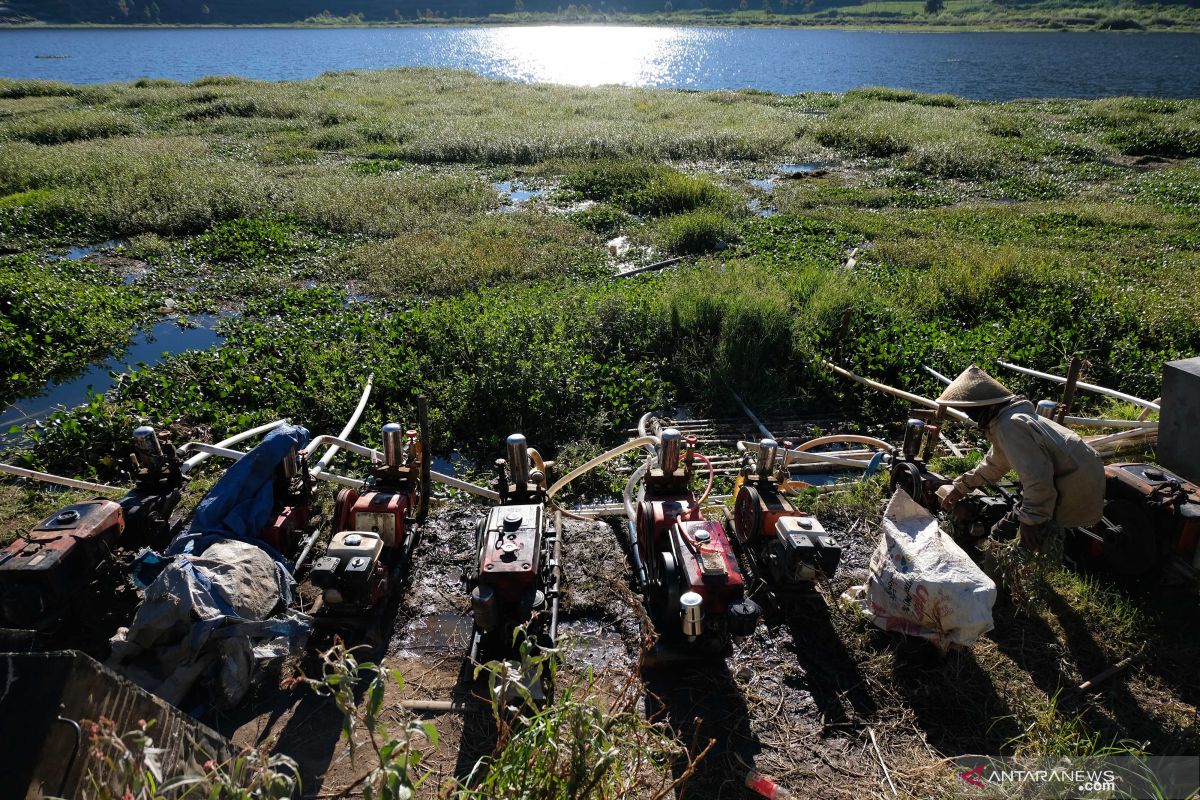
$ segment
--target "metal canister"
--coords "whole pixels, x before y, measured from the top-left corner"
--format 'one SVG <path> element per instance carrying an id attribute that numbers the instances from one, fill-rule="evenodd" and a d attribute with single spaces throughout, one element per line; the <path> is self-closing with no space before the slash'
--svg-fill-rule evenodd
<path id="1" fill-rule="evenodd" d="M 1041 417 L 1052 419 L 1056 416 L 1058 408 L 1058 403 L 1053 400 L 1039 400 L 1036 407 L 1037 415 Z"/>
<path id="2" fill-rule="evenodd" d="M 382 427 L 382 436 L 384 459 L 385 464 L 390 467 L 397 467 L 402 466 L 404 441 L 404 429 L 399 423 L 389 422 Z"/>
<path id="3" fill-rule="evenodd" d="M 769 475 L 773 470 L 776 454 L 779 446 L 775 440 L 768 438 L 763 438 L 759 444 L 759 451 L 757 465 L 757 473 L 760 477 Z"/>
<path id="4" fill-rule="evenodd" d="M 665 473 L 674 473 L 678 467 L 680 458 L 682 435 L 678 429 L 672 428 L 666 428 L 660 433 L 659 468 Z"/>
<path id="5" fill-rule="evenodd" d="M 703 627 L 703 597 L 698 593 L 689 591 L 680 595 L 680 605 L 683 634 L 692 640 L 702 634 Z"/>
<path id="6" fill-rule="evenodd" d="M 476 623 L 480 629 L 486 632 L 491 632 L 500 626 L 499 609 L 494 590 L 490 586 L 481 585 L 474 588 L 471 595 L 471 603 L 473 615 Z"/>
<path id="7" fill-rule="evenodd" d="M 902 450 L 906 459 L 913 460 L 919 457 L 925 431 L 926 423 L 919 419 L 908 419 L 905 424 Z"/>
<path id="8" fill-rule="evenodd" d="M 528 454 L 528 447 L 526 437 L 519 433 L 514 433 L 507 438 L 506 443 L 508 468 L 511 482 L 523 490 L 525 486 L 529 481 L 530 462 Z"/>
<path id="9" fill-rule="evenodd" d="M 133 432 L 132 437 L 135 450 L 139 463 L 146 468 L 153 470 L 157 469 L 162 465 L 164 458 L 161 444 L 153 427 L 149 426 L 138 426 Z"/>

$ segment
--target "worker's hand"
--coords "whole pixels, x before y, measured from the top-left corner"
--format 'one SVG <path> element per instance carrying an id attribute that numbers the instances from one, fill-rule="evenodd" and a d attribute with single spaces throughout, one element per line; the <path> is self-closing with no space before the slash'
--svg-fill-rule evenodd
<path id="1" fill-rule="evenodd" d="M 947 511 L 952 511 L 959 501 L 965 497 L 965 494 L 956 487 L 952 487 L 950 491 L 941 499 L 941 507 Z"/>
<path id="2" fill-rule="evenodd" d="M 1032 524 L 1021 522 L 1019 528 L 1019 535 L 1022 546 L 1031 551 L 1036 552 L 1040 550 L 1042 543 L 1042 530 L 1043 526 L 1039 524 Z"/>
<path id="3" fill-rule="evenodd" d="M 1015 510 L 1009 512 L 994 524 L 990 532 L 990 537 L 995 540 L 1000 541 L 1009 541 L 1019 534 L 1020 529 L 1023 525 L 1019 521 Z"/>

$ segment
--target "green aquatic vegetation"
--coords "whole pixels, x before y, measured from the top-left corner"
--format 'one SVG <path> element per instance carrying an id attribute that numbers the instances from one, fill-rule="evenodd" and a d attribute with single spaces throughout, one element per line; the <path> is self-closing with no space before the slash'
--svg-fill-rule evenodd
<path id="1" fill-rule="evenodd" d="M 1160 170 L 1137 176 L 1130 181 L 1130 187 L 1139 201 L 1160 206 L 1168 209 L 1191 212 L 1200 211 L 1200 169 L 1192 165 Z"/>
<path id="2" fill-rule="evenodd" d="M 918 105 L 948 107 L 954 108 L 965 105 L 970 102 L 951 94 L 930 94 L 907 90 L 876 86 L 853 89 L 845 93 L 846 98 L 856 98 L 901 103 L 912 103 Z"/>
<path id="3" fill-rule="evenodd" d="M 247 219 L 243 218 L 221 223 L 195 239 L 191 244 L 191 251 L 201 257 L 213 261 L 246 264 L 260 264 L 288 259 L 304 251 L 313 249 L 313 243 L 302 239 L 295 225 L 285 221 L 272 219 Z"/>
<path id="4" fill-rule="evenodd" d="M 615 294 L 591 288 L 549 282 L 523 289 L 488 290 L 392 313 L 373 303 L 346 305 L 343 294 L 327 290 L 284 291 L 247 302 L 244 315 L 226 323 L 226 342 L 215 350 L 174 355 L 155 367 L 127 373 L 113 398 L 96 398 L 90 407 L 54 416 L 43 430 L 35 431 L 35 463 L 67 467 L 60 459 L 101 466 L 103 455 L 126 439 L 131 425 L 143 417 L 165 426 L 202 424 L 223 431 L 284 415 L 321 430 L 337 428 L 353 409 L 366 374 L 375 373 L 374 408 L 410 414 L 419 393 L 430 397 L 437 448 L 493 447 L 499 428 L 521 429 L 535 442 L 564 442 L 582 435 L 604 437 L 617 421 L 665 403 L 674 389 L 663 371 L 664 355 L 652 321 L 652 298 L 631 287 Z"/>
<path id="5" fill-rule="evenodd" d="M 1105 137 L 1105 141 L 1119 149 L 1123 154 L 1135 156 L 1152 156 L 1168 158 L 1188 158 L 1200 156 L 1200 129 L 1193 124 L 1189 126 L 1172 126 L 1149 123 L 1141 123 L 1114 130 Z"/>
<path id="6" fill-rule="evenodd" d="M 61 377 L 124 346 L 133 334 L 133 322 L 147 313 L 146 300 L 139 291 L 124 286 L 103 268 L 84 263 L 41 259 L 26 255 L 0 258 L 0 374 L 5 376 L 0 394 L 0 405 L 6 405 L 18 397 L 39 390 L 47 379 Z"/>
<path id="7" fill-rule="evenodd" d="M 615 206 L 605 203 L 598 203 L 588 208 L 574 212 L 570 216 L 571 221 L 585 229 L 599 234 L 610 234 L 617 231 L 629 222 L 629 215 Z"/>
<path id="8" fill-rule="evenodd" d="M 706 176 L 689 175 L 662 165 L 645 162 L 600 161 L 568 173 L 563 180 L 564 188 L 590 200 L 612 203 L 631 213 L 654 216 L 692 211 L 702 207 L 728 204 L 729 193 Z"/>
<path id="9" fill-rule="evenodd" d="M 38 144 L 54 144 L 91 139 L 133 135 L 139 132 L 140 126 L 126 115 L 106 110 L 91 110 L 74 109 L 0 122 L 0 140 L 7 139 L 23 140 Z"/>

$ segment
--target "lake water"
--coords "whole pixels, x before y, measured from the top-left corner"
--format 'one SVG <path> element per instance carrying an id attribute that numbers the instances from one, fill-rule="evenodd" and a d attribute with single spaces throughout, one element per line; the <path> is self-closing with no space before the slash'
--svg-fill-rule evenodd
<path id="1" fill-rule="evenodd" d="M 327 71 L 412 66 L 456 67 L 507 79 L 583 85 L 615 84 L 696 89 L 754 88 L 776 92 L 841 91 L 868 85 L 882 85 L 986 99 L 1136 95 L 1200 97 L 1200 34 L 1146 33 L 918 33 L 823 30 L 589 26 L 334 29 L 218 29 L 20 30 L 0 31 L 0 76 L 95 83 L 151 77 L 190 81 L 206 75 L 233 74 L 268 80 L 301 80 Z"/>

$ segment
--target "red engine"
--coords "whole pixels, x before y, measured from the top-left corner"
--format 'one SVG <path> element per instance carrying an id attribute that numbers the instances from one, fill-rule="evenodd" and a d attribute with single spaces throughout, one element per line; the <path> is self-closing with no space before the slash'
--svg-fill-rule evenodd
<path id="1" fill-rule="evenodd" d="M 422 495 L 425 482 L 425 451 L 416 431 L 406 431 L 395 422 L 382 426 L 383 462 L 374 464 L 363 487 L 340 490 L 336 500 L 333 524 L 334 533 L 325 555 L 315 562 L 309 576 L 311 583 L 322 590 L 322 610 L 326 623 L 332 616 L 340 622 L 355 619 L 362 623 L 361 613 L 381 605 L 407 563 L 416 542 L 409 530 L 423 511 Z"/>
<path id="2" fill-rule="evenodd" d="M 681 460 L 679 431 L 669 428 L 661 432 L 657 466 L 647 473 L 645 499 L 637 506 L 635 544 L 649 609 L 661 636 L 668 640 L 681 637 L 705 650 L 722 651 L 731 636 L 748 636 L 757 624 L 762 610 L 746 596 L 744 580 L 734 551 L 722 525 L 702 518 L 701 503 L 689 487 L 693 473 L 694 438 L 690 436 Z"/>
<path id="3" fill-rule="evenodd" d="M 731 606 L 741 601 L 744 595 L 743 577 L 722 525 L 712 521 L 679 521 L 670 530 L 670 544 L 673 558 L 682 588 L 700 595 L 703 601 L 702 606 L 706 614 L 724 615 Z"/>
<path id="4" fill-rule="evenodd" d="M 92 582 L 98 567 L 116 547 L 161 546 L 170 535 L 170 518 L 180 498 L 183 479 L 175 449 L 160 442 L 153 428 L 142 426 L 134 430 L 131 463 L 134 469 L 135 487 L 117 502 L 100 499 L 69 505 L 41 522 L 29 533 L 0 552 L 0 626 L 27 628 L 48 628 L 81 597 L 81 590 Z"/>
<path id="5" fill-rule="evenodd" d="M 407 521 L 412 512 L 413 499 L 410 493 L 402 491 L 400 487 L 374 489 L 365 487 L 361 490 L 346 489 L 339 492 L 336 503 L 337 513 L 334 525 L 336 531 L 367 531 L 379 534 L 385 548 L 399 548 L 405 545 L 407 533 Z"/>
<path id="6" fill-rule="evenodd" d="M 67 506 L 41 522 L 26 536 L 15 541 L 0 553 L 0 616 L 8 626 L 23 628 L 41 627 L 54 619 L 81 587 L 90 581 L 93 571 L 110 553 L 124 532 L 125 522 L 121 505 L 116 502 L 100 499 Z"/>
<path id="7" fill-rule="evenodd" d="M 1193 577 L 1200 566 L 1200 551 L 1196 548 L 1200 537 L 1200 488 L 1166 469 L 1147 463 L 1119 463 L 1106 466 L 1106 502 L 1100 536 L 1090 539 L 1091 555 L 1101 557 L 1114 573 L 1127 577 L 1137 577 L 1150 574 L 1172 558 Z"/>
<path id="8" fill-rule="evenodd" d="M 840 561 L 841 549 L 816 518 L 796 508 L 780 491 L 780 479 L 786 479 L 788 454 L 785 450 L 782 472 L 776 475 L 775 462 L 778 446 L 774 440 L 764 439 L 759 443 L 757 458 L 748 452 L 743 466 L 735 501 L 732 523 L 735 535 L 752 562 L 757 575 L 765 579 L 778 600 L 793 592 L 810 592 L 815 581 L 832 577 Z"/>
<path id="9" fill-rule="evenodd" d="M 492 509 L 481 526 L 479 533 L 480 549 L 478 585 L 490 587 L 501 605 L 517 602 L 537 587 L 541 562 L 542 536 L 545 526 L 545 509 L 539 504 L 497 506 Z"/>
<path id="10" fill-rule="evenodd" d="M 501 504 L 490 509 L 476 530 L 477 559 L 475 573 L 466 579 L 464 588 L 469 591 L 474 623 L 469 659 L 473 664 L 492 659 L 517 659 L 524 645 L 554 647 L 556 639 L 560 584 L 558 522 L 550 522 L 546 506 L 549 462 L 544 462 L 537 451 L 529 447 L 523 434 L 511 434 L 506 441 L 507 458 L 496 460 L 497 474 L 493 484 Z M 541 677 L 529 674 L 526 683 L 535 698 L 545 697 Z"/>

